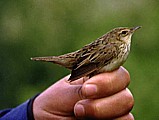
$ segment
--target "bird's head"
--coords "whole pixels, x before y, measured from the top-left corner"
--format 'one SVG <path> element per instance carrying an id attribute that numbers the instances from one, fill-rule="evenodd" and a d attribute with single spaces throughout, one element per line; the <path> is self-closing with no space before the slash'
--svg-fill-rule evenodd
<path id="1" fill-rule="evenodd" d="M 136 26 L 138 27 L 127 28 L 129 27 L 122 27 L 113 29 L 112 31 L 114 34 L 117 40 L 124 42 L 128 44 L 131 42 L 131 37 L 135 31 L 139 29 L 140 28 L 142 27 L 140 26 Z"/>

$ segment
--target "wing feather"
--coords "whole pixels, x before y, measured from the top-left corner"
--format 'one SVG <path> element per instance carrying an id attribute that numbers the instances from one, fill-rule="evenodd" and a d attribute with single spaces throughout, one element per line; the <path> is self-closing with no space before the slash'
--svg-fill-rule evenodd
<path id="1" fill-rule="evenodd" d="M 70 76 L 69 81 L 73 81 L 77 79 L 82 77 L 87 76 L 93 72 L 96 71 L 102 67 L 103 67 L 107 64 L 115 57 L 116 57 L 117 53 L 117 46 L 115 44 L 111 44 L 111 43 L 109 44 L 100 46 L 96 46 L 89 48 L 83 48 L 83 52 L 79 58 L 78 57 L 77 62 L 74 66 L 71 73 L 71 78 Z M 83 54 L 84 53 L 86 54 Z"/>

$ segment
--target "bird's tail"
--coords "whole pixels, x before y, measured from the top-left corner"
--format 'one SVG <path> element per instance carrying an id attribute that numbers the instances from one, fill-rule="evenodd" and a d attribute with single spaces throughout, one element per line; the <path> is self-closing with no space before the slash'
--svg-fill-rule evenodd
<path id="1" fill-rule="evenodd" d="M 53 56 L 39 57 L 35 57 L 31 58 L 31 60 L 36 61 L 53 62 L 52 63 L 58 64 L 65 67 L 69 69 L 73 69 L 72 68 L 74 65 L 76 61 L 76 58 L 75 58 L 73 53 L 69 53 L 64 55 L 58 56 Z"/>

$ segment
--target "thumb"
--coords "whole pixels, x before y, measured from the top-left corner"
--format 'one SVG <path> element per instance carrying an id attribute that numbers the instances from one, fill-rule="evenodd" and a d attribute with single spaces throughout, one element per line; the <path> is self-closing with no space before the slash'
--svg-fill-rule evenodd
<path id="1" fill-rule="evenodd" d="M 82 79 L 76 80 L 76 82 L 72 83 L 74 82 L 68 82 L 68 80 L 69 76 L 67 76 L 58 81 L 47 89 L 41 94 L 40 94 L 39 98 L 40 96 L 44 102 L 45 99 L 45 104 L 49 105 L 47 109 L 53 110 L 54 108 L 54 110 L 63 112 L 65 115 L 65 113 L 69 114 L 72 114 L 74 110 L 74 106 L 79 100 L 83 99 L 82 92 L 81 93 L 82 83 Z M 62 107 L 59 107 L 60 106 Z"/>

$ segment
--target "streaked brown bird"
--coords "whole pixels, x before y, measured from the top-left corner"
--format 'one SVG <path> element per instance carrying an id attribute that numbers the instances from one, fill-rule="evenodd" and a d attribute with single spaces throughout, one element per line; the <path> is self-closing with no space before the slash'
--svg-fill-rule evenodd
<path id="1" fill-rule="evenodd" d="M 31 58 L 31 60 L 40 61 L 52 62 L 53 63 L 58 64 L 67 68 L 71 70 L 71 75 L 68 81 L 73 81 L 82 77 L 86 76 L 90 77 L 95 75 L 99 73 L 105 72 L 112 71 L 120 67 L 126 60 L 130 52 L 131 38 L 133 34 L 137 29 L 141 28 L 141 26 L 136 26 L 138 27 L 127 28 L 129 27 L 122 27 L 116 28 L 110 31 L 102 36 L 91 43 L 85 46 L 79 50 L 66 54 L 58 56 L 37 57 Z"/>

